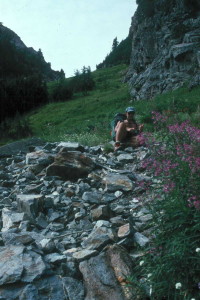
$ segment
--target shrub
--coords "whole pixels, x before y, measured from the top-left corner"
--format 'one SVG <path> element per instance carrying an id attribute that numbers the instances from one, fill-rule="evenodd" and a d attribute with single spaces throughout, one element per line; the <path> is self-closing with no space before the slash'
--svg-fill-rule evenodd
<path id="1" fill-rule="evenodd" d="M 29 120 L 28 119 L 24 117 L 22 118 L 18 112 L 15 117 L 14 119 L 7 119 L 3 121 L 0 125 L 0 131 L 1 139 L 5 140 L 10 139 L 18 139 L 22 138 L 29 137 L 32 135 L 32 131 L 29 124 Z"/>
<path id="2" fill-rule="evenodd" d="M 73 94 L 73 92 L 69 85 L 69 84 L 66 80 L 62 79 L 61 79 L 49 89 L 49 95 L 50 101 L 57 102 L 62 101 L 66 101 L 72 98 Z"/>

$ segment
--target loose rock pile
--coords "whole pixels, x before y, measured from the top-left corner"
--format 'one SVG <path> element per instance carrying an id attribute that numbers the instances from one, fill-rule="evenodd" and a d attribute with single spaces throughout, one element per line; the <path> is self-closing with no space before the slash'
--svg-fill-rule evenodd
<path id="1" fill-rule="evenodd" d="M 0 206 L 1 212 L 0 255 L 0 299 L 12 300 L 16 299 L 25 300 L 44 300 L 48 299 L 61 300 L 136 299 L 133 290 L 127 286 L 127 277 L 133 273 L 139 254 L 135 249 L 138 244 L 141 248 L 149 242 L 150 232 L 144 230 L 146 224 L 152 217 L 143 204 L 145 200 L 143 188 L 138 186 L 137 182 L 150 180 L 141 167 L 141 162 L 148 154 L 148 149 L 143 147 L 135 149 L 129 148 L 115 153 L 105 154 L 100 146 L 96 147 L 84 147 L 76 143 L 44 143 L 38 140 L 31 140 L 20 145 L 21 152 L 15 143 L 0 148 Z"/>

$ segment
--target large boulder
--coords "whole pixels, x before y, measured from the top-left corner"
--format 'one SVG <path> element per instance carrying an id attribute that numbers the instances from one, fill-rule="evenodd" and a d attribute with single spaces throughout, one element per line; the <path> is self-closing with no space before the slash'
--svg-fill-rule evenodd
<path id="1" fill-rule="evenodd" d="M 81 262 L 79 267 L 81 272 L 82 272 L 87 293 L 85 299 L 86 300 L 93 300 L 91 299 L 100 300 L 114 300 L 125 300 L 129 299 L 133 300 L 134 298 L 129 288 L 126 284 L 127 276 L 130 276 L 133 271 L 133 265 L 130 257 L 125 249 L 117 245 L 109 246 L 107 251 L 97 256 Z"/>
<path id="2" fill-rule="evenodd" d="M 31 138 L 29 139 L 23 140 L 14 142 L 0 147 L 0 158 L 3 157 L 9 157 L 13 155 L 16 155 L 18 152 L 27 153 L 31 151 L 37 146 L 42 146 L 46 143 L 45 142 L 38 138 Z"/>
<path id="3" fill-rule="evenodd" d="M 49 166 L 46 171 L 47 176 L 58 176 L 62 178 L 64 180 L 76 180 L 82 177 L 88 176 L 87 175 L 94 169 L 95 165 L 95 164 L 92 159 L 88 157 L 84 154 L 78 151 L 69 151 L 65 148 L 62 148 L 59 152 L 55 158 L 54 163 Z"/>

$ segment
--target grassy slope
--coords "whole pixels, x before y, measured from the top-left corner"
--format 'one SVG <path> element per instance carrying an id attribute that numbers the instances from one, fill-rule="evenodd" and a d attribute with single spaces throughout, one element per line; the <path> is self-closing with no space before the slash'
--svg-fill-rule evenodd
<path id="1" fill-rule="evenodd" d="M 79 135 L 83 133 L 97 134 L 104 139 L 109 138 L 109 123 L 116 111 L 124 111 L 124 109 L 129 103 L 129 96 L 127 84 L 123 84 L 122 81 L 123 74 L 127 67 L 126 65 L 120 65 L 112 68 L 94 71 L 93 74 L 96 84 L 94 91 L 89 92 L 87 96 L 83 96 L 82 94 L 76 94 L 72 100 L 66 102 L 52 103 L 45 106 L 32 113 L 30 120 L 34 135 L 39 136 L 48 140 L 66 140 L 65 134 L 69 134 L 67 138 L 75 139 L 75 135 Z"/>
<path id="2" fill-rule="evenodd" d="M 142 122 L 146 123 L 146 129 L 151 131 L 151 110 L 157 110 L 161 111 L 170 110 L 172 113 L 179 112 L 176 116 L 180 119 L 191 119 L 197 124 L 199 121 L 199 113 L 198 109 L 200 87 L 189 92 L 187 88 L 182 88 L 164 95 L 160 95 L 149 101 L 144 100 L 135 102 L 130 102 L 130 98 L 128 85 L 122 82 L 123 77 L 128 67 L 125 64 L 113 67 L 94 71 L 93 74 L 96 85 L 95 89 L 84 96 L 81 94 L 76 94 L 72 100 L 66 102 L 52 103 L 40 108 L 32 113 L 29 118 L 34 135 L 50 141 L 57 141 L 61 140 L 66 141 L 78 141 L 87 144 L 98 144 L 106 141 L 110 139 L 110 129 L 109 125 L 111 120 L 116 112 L 123 112 L 127 106 L 132 105 L 136 107 L 138 120 Z"/>

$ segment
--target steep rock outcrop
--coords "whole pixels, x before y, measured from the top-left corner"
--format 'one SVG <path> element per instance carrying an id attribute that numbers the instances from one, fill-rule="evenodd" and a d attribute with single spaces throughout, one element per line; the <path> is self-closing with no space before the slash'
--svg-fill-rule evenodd
<path id="1" fill-rule="evenodd" d="M 198 0 L 189 1 L 187 0 L 157 0 L 153 1 L 149 0 L 138 0 L 138 7 L 132 19 L 132 24 L 130 30 L 133 35 L 132 51 L 129 70 L 126 79 L 130 85 L 132 99 L 149 99 L 158 94 L 180 87 L 185 83 L 189 84 L 189 88 L 200 84 L 200 4 Z"/>

